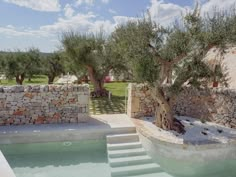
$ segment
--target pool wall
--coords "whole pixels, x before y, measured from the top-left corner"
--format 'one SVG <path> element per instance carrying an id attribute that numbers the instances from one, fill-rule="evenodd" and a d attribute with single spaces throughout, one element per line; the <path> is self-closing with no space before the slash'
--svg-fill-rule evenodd
<path id="1" fill-rule="evenodd" d="M 236 173 L 235 165 L 236 163 L 236 142 L 225 144 L 206 144 L 202 145 L 182 144 L 176 144 L 162 141 L 154 137 L 146 135 L 144 132 L 139 131 L 140 139 L 142 143 L 144 148 L 146 149 L 148 154 L 168 172 L 176 175 L 185 176 L 208 175 L 208 174 L 220 172 L 226 170 Z"/>
<path id="2" fill-rule="evenodd" d="M 28 85 L 26 86 L 6 86 L 0 87 L 0 125 L 13 125 L 36 124 L 66 123 L 85 122 L 87 117 L 89 113 L 89 85 L 36 85 L 32 86 Z"/>

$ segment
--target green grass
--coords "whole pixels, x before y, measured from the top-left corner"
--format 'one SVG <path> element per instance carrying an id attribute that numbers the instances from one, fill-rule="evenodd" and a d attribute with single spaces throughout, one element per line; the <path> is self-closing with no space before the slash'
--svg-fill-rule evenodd
<path id="1" fill-rule="evenodd" d="M 126 82 L 115 82 L 111 83 L 107 83 L 105 84 L 105 88 L 110 91 L 111 91 L 111 92 L 113 96 L 124 97 L 125 95 L 126 89 L 128 85 L 128 83 Z"/>
<path id="2" fill-rule="evenodd" d="M 125 113 L 125 92 L 127 92 L 127 88 L 128 84 L 127 82 L 113 82 L 111 83 L 107 83 L 104 85 L 107 90 L 111 91 L 112 95 L 110 100 L 107 98 L 91 98 L 90 103 L 90 114 L 108 114 Z M 90 84 L 90 89 L 92 90 L 93 88 Z"/>
<path id="3" fill-rule="evenodd" d="M 125 97 L 125 91 L 128 85 L 128 82 L 113 82 L 109 83 L 105 83 L 104 85 L 105 89 L 106 89 L 111 92 L 113 96 L 124 97 Z M 94 85 L 90 84 L 89 83 L 90 91 L 93 91 L 93 86 Z"/>

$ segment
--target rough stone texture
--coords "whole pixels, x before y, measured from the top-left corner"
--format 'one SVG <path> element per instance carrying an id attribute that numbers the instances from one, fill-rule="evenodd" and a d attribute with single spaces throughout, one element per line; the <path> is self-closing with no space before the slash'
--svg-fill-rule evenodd
<path id="1" fill-rule="evenodd" d="M 84 122 L 89 112 L 89 85 L 35 85 L 33 86 L 20 86 L 0 87 L 0 125 L 11 125 L 34 124 L 39 124 L 62 123 L 69 123 Z"/>
<path id="2" fill-rule="evenodd" d="M 135 118 L 145 116 L 152 116 L 154 115 L 155 107 L 155 101 L 152 99 L 149 88 L 146 85 L 142 84 L 129 84 L 128 89 L 128 98 L 127 113 L 129 117 L 133 117 Z"/>
<path id="3" fill-rule="evenodd" d="M 173 109 L 177 115 L 195 117 L 193 118 L 198 118 L 202 120 L 206 120 L 221 124 L 231 128 L 236 128 L 236 90 L 224 89 L 215 89 L 203 90 L 199 91 L 195 89 L 189 88 L 185 88 L 184 91 L 179 94 L 173 106 Z M 127 114 L 131 117 L 153 116 L 155 108 L 155 103 L 151 97 L 150 93 L 146 85 L 140 84 L 130 84 L 129 87 L 128 103 Z"/>

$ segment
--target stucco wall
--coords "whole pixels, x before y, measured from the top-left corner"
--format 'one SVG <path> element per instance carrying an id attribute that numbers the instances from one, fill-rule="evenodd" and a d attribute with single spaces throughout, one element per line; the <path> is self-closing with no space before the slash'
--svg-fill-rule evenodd
<path id="1" fill-rule="evenodd" d="M 179 94 L 173 106 L 173 110 L 177 115 L 188 116 L 201 119 L 209 120 L 232 128 L 236 128 L 236 90 L 224 89 L 216 89 L 197 91 L 199 90 L 189 88 L 185 88 L 184 91 Z M 151 97 L 150 92 L 147 86 L 142 84 L 130 84 L 128 94 L 128 102 L 127 113 L 130 117 L 153 116 L 155 108 L 155 103 Z"/>
<path id="2" fill-rule="evenodd" d="M 69 123 L 84 122 L 89 112 L 89 85 L 35 85 L 33 86 L 18 86 L 0 87 L 0 125 L 11 125 L 34 124 L 62 123 Z"/>

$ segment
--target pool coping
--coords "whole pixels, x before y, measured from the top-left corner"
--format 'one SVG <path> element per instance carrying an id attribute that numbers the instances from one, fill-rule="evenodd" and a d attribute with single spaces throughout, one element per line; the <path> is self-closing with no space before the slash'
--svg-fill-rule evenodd
<path id="1" fill-rule="evenodd" d="M 124 114 L 113 114 L 109 115 L 93 115 L 88 118 L 88 122 L 84 123 L 66 124 L 52 124 L 34 125 L 12 126 L 4 126 L 0 127 L 0 144 L 28 143 L 35 143 L 63 141 L 71 141 L 88 140 L 105 139 L 105 135 L 111 134 L 132 133 L 136 131 L 136 129 L 134 125 L 128 116 Z"/>
<path id="2" fill-rule="evenodd" d="M 1 177 L 16 177 L 14 173 L 6 159 L 0 149 L 0 167 Z"/>
<path id="3" fill-rule="evenodd" d="M 131 118 L 132 121 L 135 125 L 138 133 L 150 140 L 153 143 L 157 143 L 161 144 L 165 146 L 170 146 L 174 148 L 181 149 L 185 149 L 197 151 L 214 149 L 219 148 L 223 148 L 231 146 L 236 148 L 236 139 L 232 139 L 230 142 L 224 143 L 216 143 L 218 142 L 212 143 L 208 142 L 194 143 L 184 143 L 186 142 L 178 143 L 174 143 L 164 139 L 166 138 L 162 138 L 162 139 L 154 135 L 156 134 L 152 132 L 150 128 L 145 125 L 146 124 L 142 122 L 142 120 L 134 118 Z"/>

